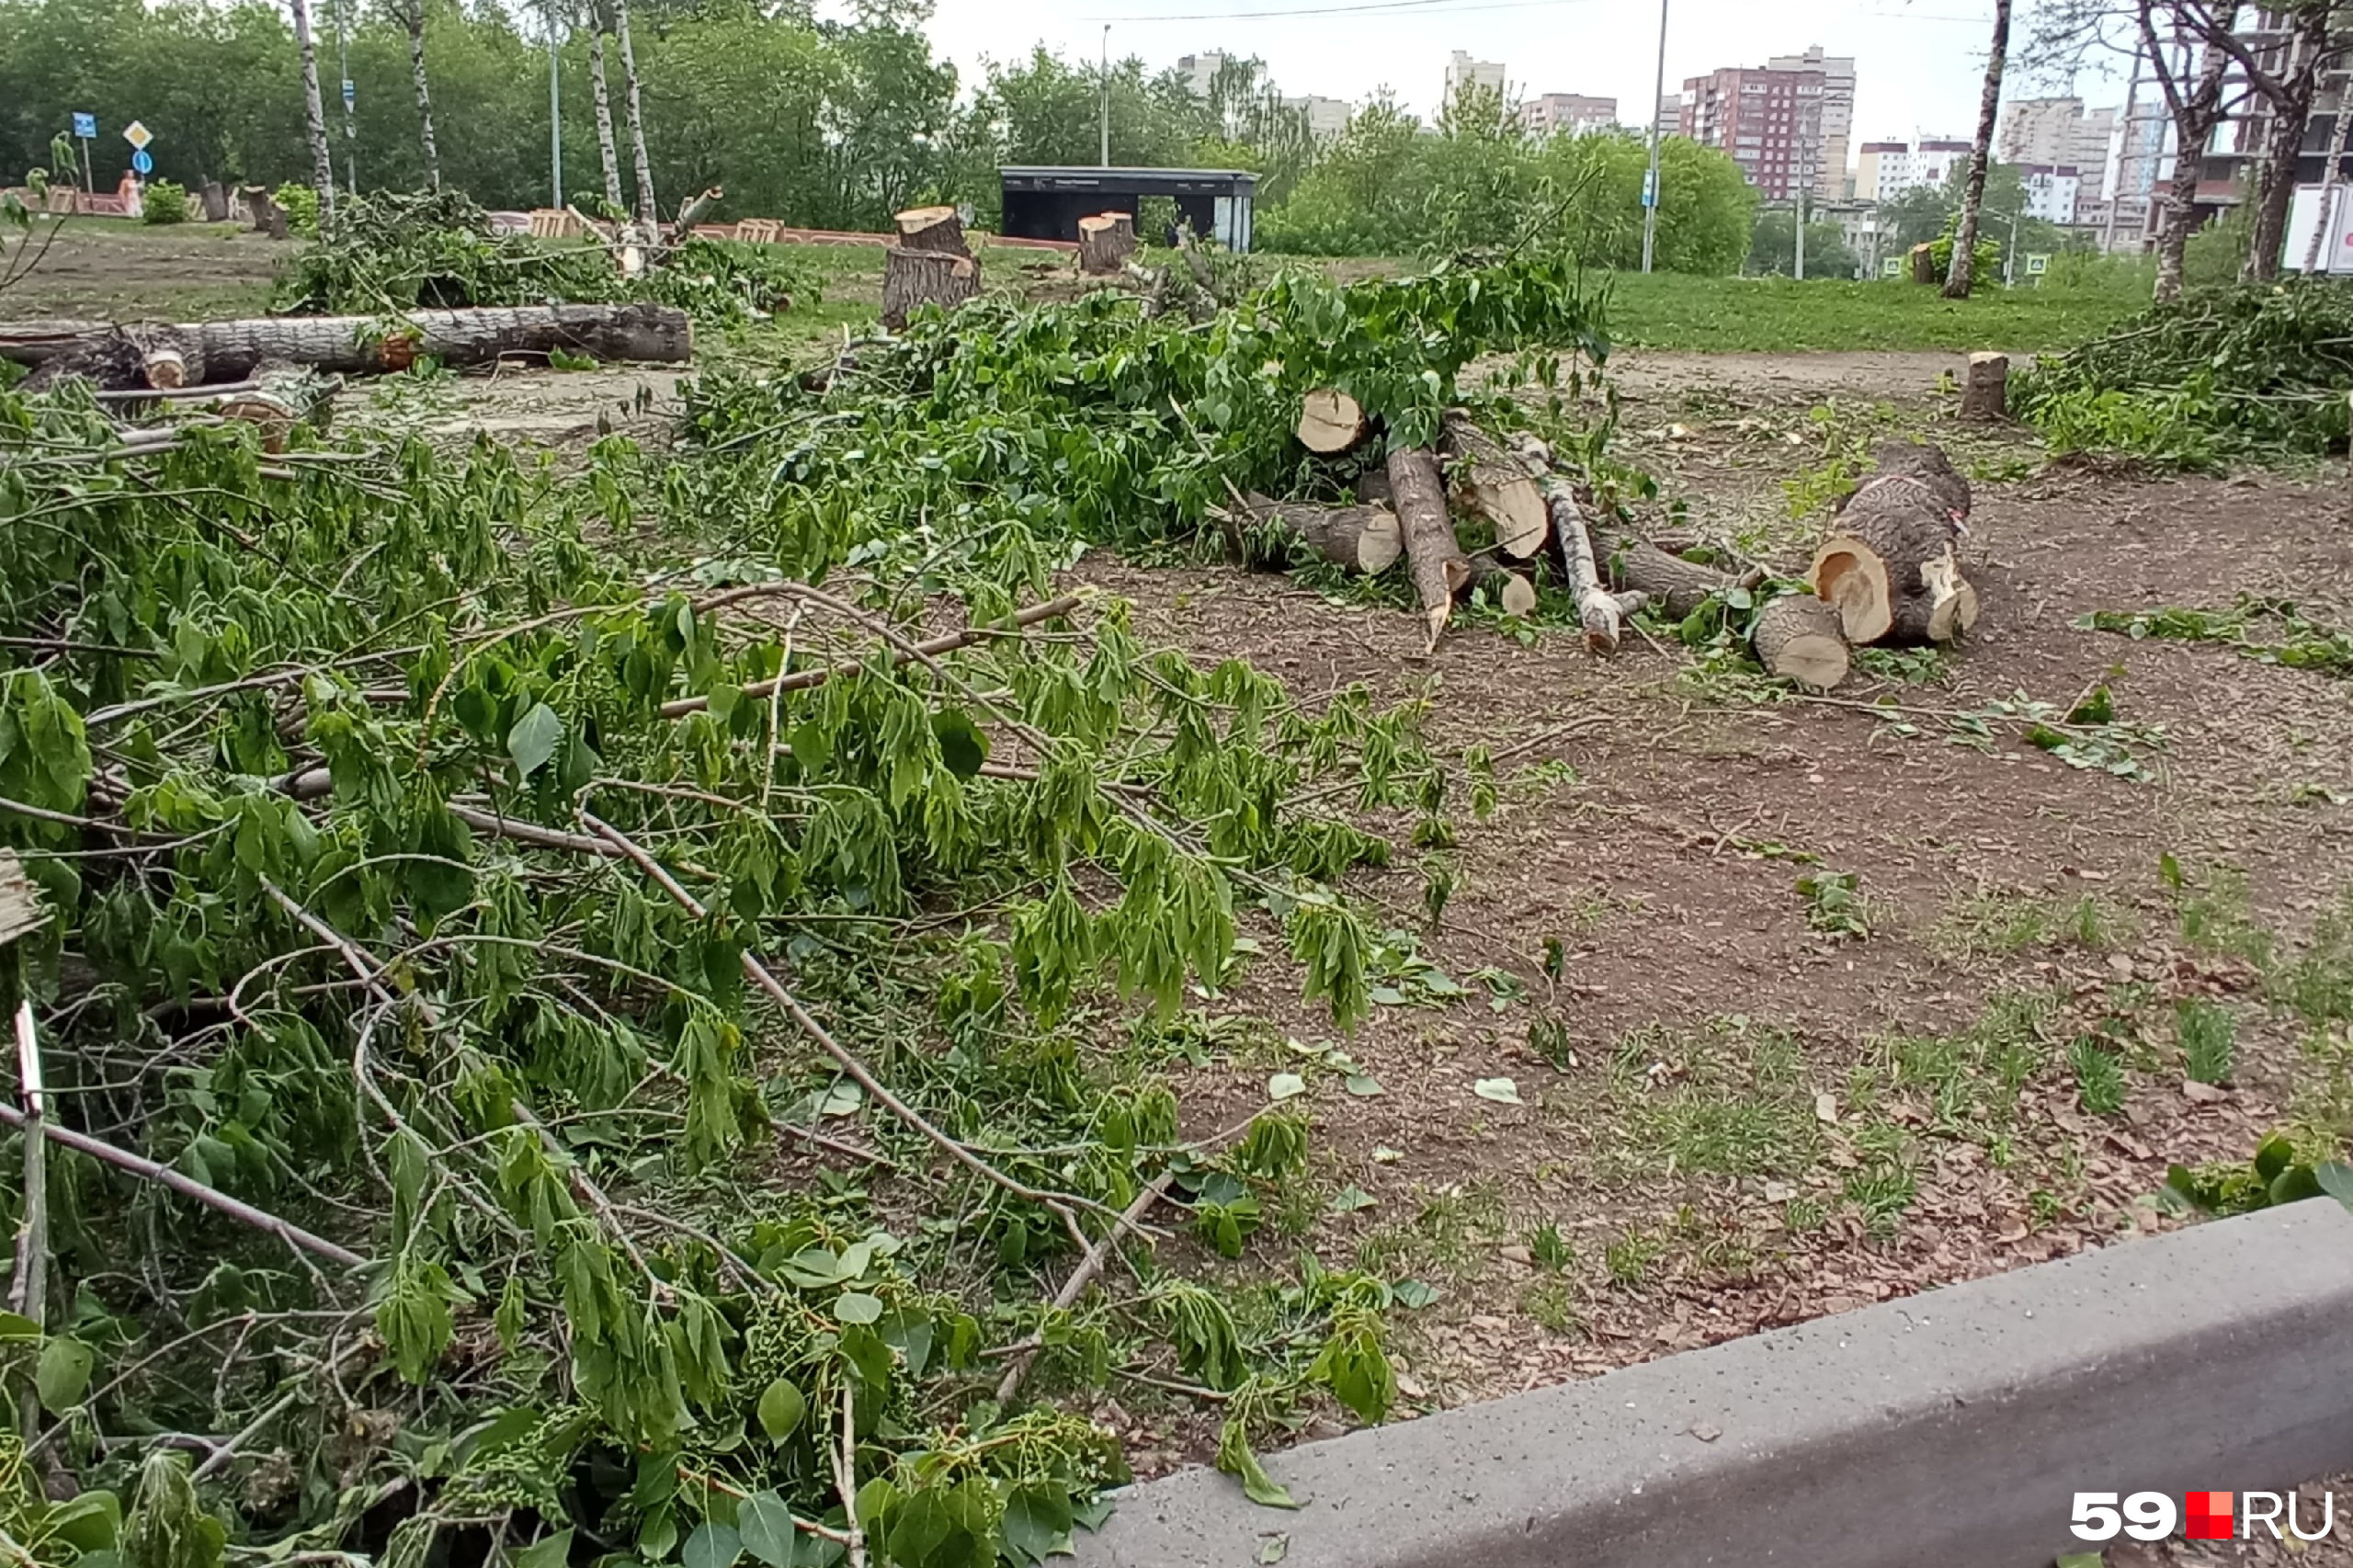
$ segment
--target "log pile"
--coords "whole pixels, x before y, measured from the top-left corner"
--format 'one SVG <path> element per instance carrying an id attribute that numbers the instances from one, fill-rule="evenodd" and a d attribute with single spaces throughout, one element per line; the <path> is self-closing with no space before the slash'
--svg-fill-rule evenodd
<path id="1" fill-rule="evenodd" d="M 1792 584 L 1770 593 L 1759 567 L 1735 574 L 1670 551 L 1614 517 L 1558 467 L 1545 443 L 1525 433 L 1500 439 L 1461 409 L 1448 412 L 1434 445 L 1382 450 L 1381 425 L 1347 387 L 1323 386 L 1302 395 L 1293 433 L 1313 464 L 1346 483 L 1340 465 L 1353 466 L 1354 505 L 1245 496 L 1224 521 L 1261 531 L 1258 542 L 1236 552 L 1262 562 L 1289 559 L 1292 544 L 1353 574 L 1378 574 L 1403 560 L 1423 618 L 1427 649 L 1435 649 L 1461 597 L 1475 589 L 1511 615 L 1531 614 L 1543 582 L 1569 597 L 1589 652 L 1614 653 L 1632 615 L 1646 608 L 1682 621 L 1711 605 L 1769 673 L 1823 690 L 1846 678 L 1852 648 L 1878 642 L 1949 642 L 1979 617 L 1978 593 L 1962 574 L 1958 546 L 1971 506 L 1970 487 L 1938 448 L 1891 441 L 1876 452 L 1877 470 L 1841 503 L 1800 591 Z M 1466 551 L 1457 524 L 1491 534 L 1492 541 Z"/>
<path id="2" fill-rule="evenodd" d="M 881 317 L 889 331 L 897 332 L 926 302 L 949 311 L 979 293 L 980 265 L 969 249 L 956 209 L 933 205 L 904 210 L 895 216 L 898 242 L 887 250 Z"/>

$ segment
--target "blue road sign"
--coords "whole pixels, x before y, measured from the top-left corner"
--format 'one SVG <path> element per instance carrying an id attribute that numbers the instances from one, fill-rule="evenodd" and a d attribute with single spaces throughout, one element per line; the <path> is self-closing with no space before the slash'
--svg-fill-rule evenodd
<path id="1" fill-rule="evenodd" d="M 97 117 L 93 113 L 74 112 L 72 116 L 74 136 L 84 139 L 94 139 L 97 133 Z"/>
<path id="2" fill-rule="evenodd" d="M 1646 168 L 1642 191 L 1641 205 L 1646 208 L 1656 206 L 1656 183 L 1654 171 Z"/>
<path id="3" fill-rule="evenodd" d="M 356 85 L 351 78 L 344 78 L 341 84 L 341 96 L 347 107 L 352 106 L 356 100 Z"/>
<path id="4" fill-rule="evenodd" d="M 131 160 L 133 170 L 143 176 L 152 172 L 153 165 L 152 154 L 142 148 L 134 151 Z"/>

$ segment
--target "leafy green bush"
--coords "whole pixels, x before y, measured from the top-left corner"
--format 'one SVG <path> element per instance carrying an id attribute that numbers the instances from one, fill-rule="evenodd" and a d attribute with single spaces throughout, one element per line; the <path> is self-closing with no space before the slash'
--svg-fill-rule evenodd
<path id="1" fill-rule="evenodd" d="M 142 222 L 148 225 L 165 226 L 185 223 L 189 218 L 190 203 L 185 187 L 174 182 L 158 180 L 147 185 L 142 196 Z"/>
<path id="2" fill-rule="evenodd" d="M 1998 280 L 2003 260 L 2003 249 L 2000 241 L 1987 236 L 1982 231 L 1972 249 L 1972 288 Z M 1930 244 L 1930 257 L 1936 275 L 1940 278 L 1949 275 L 1959 222 L 1959 213 L 1954 213 L 1947 219 L 1943 231 Z"/>
<path id="3" fill-rule="evenodd" d="M 290 181 L 280 185 L 272 193 L 272 201 L 287 214 L 289 233 L 301 237 L 316 238 L 319 233 L 319 197 L 316 188 L 305 183 Z"/>
<path id="4" fill-rule="evenodd" d="M 2041 433 L 2055 453 L 2111 450 L 2178 470 L 2212 469 L 2230 460 L 2262 455 L 2314 455 L 2344 448 L 2348 432 L 2345 387 L 2353 384 L 2353 286 L 2325 278 L 2296 279 L 2266 286 L 2199 292 L 2127 320 L 2109 335 L 2065 354 L 2043 357 L 2012 381 L 2011 407 Z"/>

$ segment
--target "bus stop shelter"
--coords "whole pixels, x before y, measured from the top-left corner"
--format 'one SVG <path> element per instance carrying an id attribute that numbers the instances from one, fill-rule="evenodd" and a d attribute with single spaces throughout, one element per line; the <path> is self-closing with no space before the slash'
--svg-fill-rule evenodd
<path id="1" fill-rule="evenodd" d="M 1008 237 L 1076 241 L 1080 218 L 1109 210 L 1139 214 L 1139 204 L 1146 197 L 1168 197 L 1195 233 L 1240 254 L 1250 249 L 1256 176 L 1247 171 L 1072 166 L 1005 166 L 1000 169 L 1003 208 L 1002 233 Z M 1139 237 L 1150 242 L 1165 242 L 1165 234 L 1144 233 L 1139 221 Z"/>

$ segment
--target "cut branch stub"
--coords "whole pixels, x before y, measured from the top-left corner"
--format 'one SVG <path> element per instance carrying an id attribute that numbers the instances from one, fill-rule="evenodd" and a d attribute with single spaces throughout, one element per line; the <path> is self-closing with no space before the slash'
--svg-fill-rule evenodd
<path id="1" fill-rule="evenodd" d="M 1824 691 L 1836 686 L 1849 672 L 1850 657 L 1837 611 L 1821 599 L 1807 594 L 1788 594 L 1769 601 L 1758 613 L 1751 636 L 1758 659 L 1768 672 Z"/>
<path id="2" fill-rule="evenodd" d="M 1350 394 L 1334 388 L 1318 388 L 1305 393 L 1297 427 L 1298 438 L 1309 450 L 1326 455 L 1345 450 L 1363 437 L 1367 424 L 1360 405 Z"/>
<path id="3" fill-rule="evenodd" d="M 1468 569 L 1454 533 L 1437 460 L 1430 449 L 1417 448 L 1393 450 L 1388 460 L 1388 469 L 1405 554 L 1426 622 L 1427 649 L 1433 649 L 1450 616 L 1455 590 L 1468 578 Z"/>

